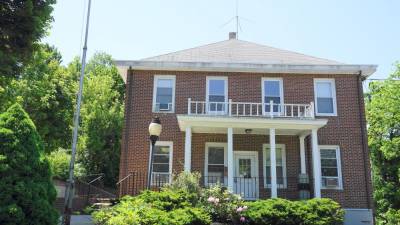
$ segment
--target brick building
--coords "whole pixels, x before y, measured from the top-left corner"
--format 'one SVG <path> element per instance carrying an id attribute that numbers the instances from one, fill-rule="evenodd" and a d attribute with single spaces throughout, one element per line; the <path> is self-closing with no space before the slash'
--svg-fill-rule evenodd
<path id="1" fill-rule="evenodd" d="M 148 126 L 153 116 L 160 117 L 163 129 L 153 155 L 152 186 L 158 186 L 171 181 L 171 174 L 183 171 L 199 171 L 202 175 L 202 184 L 206 186 L 219 183 L 248 199 L 279 197 L 291 199 L 302 199 L 316 197 L 327 197 L 339 202 L 346 210 L 346 224 L 372 224 L 372 192 L 362 86 L 362 81 L 377 70 L 375 65 L 358 65 L 346 64 L 239 40 L 231 32 L 229 40 L 136 61 L 115 61 L 126 82 L 125 122 L 120 167 L 120 193 L 133 195 L 145 187 L 149 159 L 150 145 L 148 137 Z"/>

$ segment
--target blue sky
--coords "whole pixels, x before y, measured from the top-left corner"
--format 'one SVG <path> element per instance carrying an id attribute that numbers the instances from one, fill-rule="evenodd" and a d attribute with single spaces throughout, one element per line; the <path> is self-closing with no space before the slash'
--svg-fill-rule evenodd
<path id="1" fill-rule="evenodd" d="M 385 78 L 393 69 L 392 64 L 400 58 L 400 4 L 399 0 L 337 0 L 333 1 L 317 0 L 239 0 L 239 16 L 246 18 L 241 20 L 242 32 L 239 33 L 239 39 L 295 51 L 314 56 L 331 59 L 350 64 L 378 64 L 378 71 L 370 78 Z M 92 7 L 88 48 L 89 58 L 95 51 L 102 51 L 110 54 L 116 59 L 138 59 L 228 39 L 228 31 L 235 31 L 235 22 L 223 26 L 235 15 L 236 0 L 140 0 L 92 0 Z M 56 46 L 63 55 L 64 63 L 68 63 L 73 57 L 81 54 L 81 41 L 83 14 L 87 0 L 59 0 L 54 11 L 54 22 L 48 36 L 44 41 Z"/>

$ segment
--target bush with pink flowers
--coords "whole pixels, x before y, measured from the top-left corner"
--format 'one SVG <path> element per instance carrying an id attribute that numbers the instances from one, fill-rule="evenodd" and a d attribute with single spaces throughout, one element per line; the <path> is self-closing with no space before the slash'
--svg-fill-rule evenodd
<path id="1" fill-rule="evenodd" d="M 248 207 L 239 195 L 234 194 L 226 189 L 218 185 L 203 190 L 200 202 L 202 206 L 211 216 L 213 221 L 216 222 L 226 223 L 233 224 L 242 224 L 246 222 L 246 218 L 242 214 L 247 210 Z"/>

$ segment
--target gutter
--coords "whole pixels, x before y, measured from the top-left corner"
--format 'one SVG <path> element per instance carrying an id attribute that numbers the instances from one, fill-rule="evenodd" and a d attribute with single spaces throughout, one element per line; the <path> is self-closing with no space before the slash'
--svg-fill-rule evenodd
<path id="1" fill-rule="evenodd" d="M 237 72 L 260 73 L 274 73 L 297 74 L 340 74 L 359 75 L 360 71 L 364 79 L 371 75 L 376 71 L 377 65 L 337 64 L 333 65 L 319 64 L 274 64 L 252 63 L 237 63 L 215 62 L 186 62 L 164 61 L 146 61 L 138 60 L 134 61 L 124 60 L 116 60 L 115 62 L 121 74 L 126 77 L 127 70 L 130 66 L 134 70 L 153 70 L 176 71 L 197 71 L 220 72 Z"/>

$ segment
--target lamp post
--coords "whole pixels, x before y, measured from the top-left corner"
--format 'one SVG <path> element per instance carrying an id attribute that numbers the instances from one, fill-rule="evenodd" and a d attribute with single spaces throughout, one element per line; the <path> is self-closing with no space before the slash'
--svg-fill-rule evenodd
<path id="1" fill-rule="evenodd" d="M 147 189 L 150 189 L 151 185 L 152 166 L 154 150 L 155 144 L 159 137 L 162 130 L 162 126 L 159 118 L 158 117 L 154 117 L 152 120 L 152 121 L 149 126 L 149 130 L 151 145 L 150 156 L 148 168 L 147 187 Z"/>

